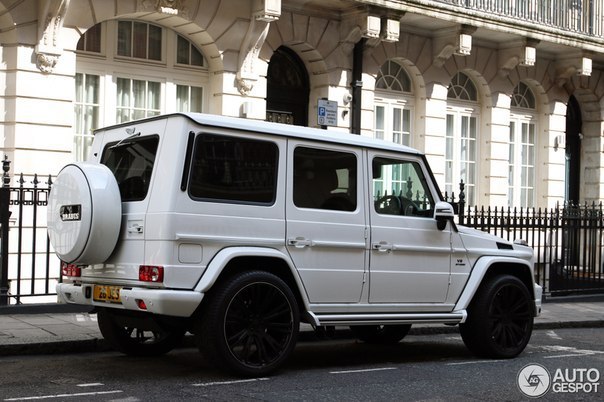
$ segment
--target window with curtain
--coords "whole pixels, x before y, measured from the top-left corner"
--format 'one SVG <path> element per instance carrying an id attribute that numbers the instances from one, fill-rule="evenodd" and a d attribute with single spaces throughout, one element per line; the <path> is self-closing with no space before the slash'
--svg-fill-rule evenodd
<path id="1" fill-rule="evenodd" d="M 445 191 L 449 194 L 459 194 L 459 183 L 463 180 L 465 188 L 466 201 L 468 205 L 475 205 L 477 201 L 476 196 L 477 175 L 478 133 L 480 106 L 478 102 L 478 93 L 475 85 L 467 74 L 459 72 L 452 79 L 448 89 L 448 96 L 446 122 L 445 177 Z"/>
<path id="2" fill-rule="evenodd" d="M 409 76 L 402 65 L 393 60 L 388 60 L 380 69 L 377 76 L 376 82 L 374 117 L 374 134 L 375 138 L 382 139 L 405 145 L 410 145 L 411 141 L 411 130 L 413 114 L 413 97 L 411 80 Z"/>
<path id="3" fill-rule="evenodd" d="M 100 127 L 164 113 L 179 112 L 204 112 L 206 91 L 209 76 L 206 61 L 196 44 L 187 37 L 167 28 L 141 21 L 129 20 L 109 20 L 89 28 L 81 37 L 77 45 L 76 60 L 76 95 L 74 105 L 74 159 L 80 160 L 86 157 L 91 140 L 91 131 Z"/>
<path id="4" fill-rule="evenodd" d="M 535 176 L 536 158 L 535 147 L 537 127 L 537 118 L 535 97 L 531 89 L 525 84 L 521 82 L 513 89 L 511 104 L 509 146 L 508 185 L 508 205 L 518 207 L 535 207 Z"/>
<path id="5" fill-rule="evenodd" d="M 100 77 L 97 75 L 77 73 L 75 79 L 76 83 L 75 100 L 74 104 L 75 112 L 74 131 L 75 129 L 73 152 L 75 160 L 82 161 L 88 157 L 93 137 L 92 130 L 98 127 L 100 104 Z"/>

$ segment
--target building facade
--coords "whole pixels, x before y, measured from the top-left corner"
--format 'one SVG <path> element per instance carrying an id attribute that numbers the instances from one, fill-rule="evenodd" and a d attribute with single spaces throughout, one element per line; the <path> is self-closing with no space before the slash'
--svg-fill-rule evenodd
<path id="1" fill-rule="evenodd" d="M 368 136 L 409 145 L 425 151 L 442 190 L 455 193 L 461 180 L 466 184 L 467 201 L 473 205 L 544 207 L 565 201 L 598 202 L 604 198 L 604 2 L 600 0 L 217 0 L 1 0 L 0 5 L 0 44 L 2 52 L 0 98 L 4 115 L 0 129 L 0 151 L 12 161 L 12 172 L 53 175 L 67 162 L 85 159 L 94 128 L 167 112 L 192 111 L 318 127 Z M 389 184 L 392 191 L 404 184 L 404 178 Z"/>

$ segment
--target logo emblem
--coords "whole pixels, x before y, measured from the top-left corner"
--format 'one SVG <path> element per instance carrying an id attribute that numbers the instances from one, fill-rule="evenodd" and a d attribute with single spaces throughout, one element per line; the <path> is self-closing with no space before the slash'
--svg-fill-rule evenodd
<path id="1" fill-rule="evenodd" d="M 551 376 L 547 369 L 541 365 L 537 364 L 529 364 L 522 369 L 518 374 L 517 381 L 519 390 L 525 395 L 532 398 L 538 398 L 544 395 L 549 391 L 551 384 Z"/>
<path id="2" fill-rule="evenodd" d="M 77 204 L 78 205 L 65 205 L 60 207 L 60 217 L 62 221 L 81 221 L 81 205 Z"/>

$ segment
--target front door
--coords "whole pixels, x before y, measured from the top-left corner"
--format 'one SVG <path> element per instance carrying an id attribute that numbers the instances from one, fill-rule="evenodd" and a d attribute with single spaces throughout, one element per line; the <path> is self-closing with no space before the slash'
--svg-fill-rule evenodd
<path id="1" fill-rule="evenodd" d="M 364 198 L 359 196 L 362 188 L 362 152 L 358 149 L 342 147 L 332 148 L 302 141 L 288 140 L 288 166 L 294 166 L 289 170 L 288 179 L 286 218 L 286 234 L 287 248 L 304 284 L 310 303 L 358 303 L 361 297 L 367 257 L 366 220 L 364 204 Z"/>
<path id="2" fill-rule="evenodd" d="M 398 156 L 383 155 L 370 152 L 369 156 L 373 197 L 369 215 L 371 223 L 370 281 L 369 298 L 370 303 L 445 303 L 449 286 L 452 247 L 451 242 L 451 224 L 443 230 L 438 230 L 434 217 L 435 189 L 431 188 L 426 178 L 428 174 L 419 158 L 411 156 L 407 159 L 403 159 Z"/>

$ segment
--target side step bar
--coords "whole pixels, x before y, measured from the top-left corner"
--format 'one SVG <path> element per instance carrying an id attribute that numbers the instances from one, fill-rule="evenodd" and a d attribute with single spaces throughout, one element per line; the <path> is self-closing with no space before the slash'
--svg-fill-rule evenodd
<path id="1" fill-rule="evenodd" d="M 465 322 L 467 315 L 466 309 L 449 313 L 419 313 L 409 314 L 405 313 L 347 314 L 315 314 L 311 312 L 307 313 L 315 326 L 342 325 L 378 325 L 401 324 L 425 324 L 429 323 L 436 324 L 459 324 Z"/>

